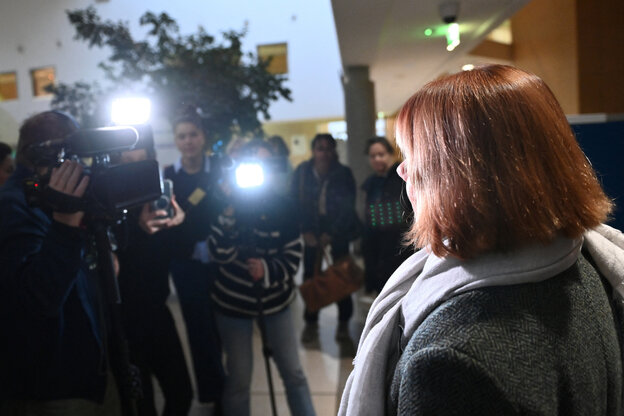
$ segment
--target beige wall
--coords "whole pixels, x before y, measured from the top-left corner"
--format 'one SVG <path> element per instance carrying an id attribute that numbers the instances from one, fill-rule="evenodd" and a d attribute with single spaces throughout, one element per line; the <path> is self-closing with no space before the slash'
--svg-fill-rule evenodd
<path id="1" fill-rule="evenodd" d="M 599 113 L 624 113 L 624 32 L 622 28 L 622 18 L 624 18 L 624 0 L 533 0 L 512 17 L 512 29 L 513 39 L 512 58 L 515 65 L 538 75 L 549 85 L 560 102 L 566 114 Z"/>
<path id="2" fill-rule="evenodd" d="M 578 39 L 580 100 L 580 113 L 624 113 L 624 32 L 622 28 L 624 16 L 624 0 L 577 0 Z"/>
<path id="3" fill-rule="evenodd" d="M 287 122 L 267 122 L 263 124 L 263 129 L 267 137 L 274 135 L 278 135 L 282 137 L 291 151 L 290 160 L 294 168 L 303 161 L 311 158 L 310 143 L 314 136 L 319 133 L 328 133 L 327 124 L 332 121 L 337 121 L 340 119 L 316 119 L 314 120 L 307 120 Z M 299 143 L 294 143 L 294 141 L 299 141 Z"/>
<path id="4" fill-rule="evenodd" d="M 517 67 L 534 73 L 541 77 L 550 87 L 561 104 L 566 114 L 576 114 L 580 112 L 579 97 L 579 79 L 578 68 L 576 0 L 533 0 L 512 17 L 512 29 L 513 43 L 512 58 Z"/>

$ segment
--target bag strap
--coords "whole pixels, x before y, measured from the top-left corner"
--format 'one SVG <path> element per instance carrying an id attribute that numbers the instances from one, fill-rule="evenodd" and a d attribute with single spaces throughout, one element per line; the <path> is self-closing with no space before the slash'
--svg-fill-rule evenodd
<path id="1" fill-rule="evenodd" d="M 322 252 L 322 256 L 323 258 L 329 266 L 333 265 L 334 261 L 329 249 L 329 245 L 327 245 L 323 247 L 320 247 L 320 251 Z"/>
<path id="2" fill-rule="evenodd" d="M 327 247 L 329 246 L 322 247 L 317 245 L 315 252 L 314 275 L 320 274 L 323 260 L 325 260 L 329 267 L 333 264 L 333 259 Z"/>
<path id="3" fill-rule="evenodd" d="M 322 256 L 321 251 L 318 247 L 315 251 L 314 271 L 314 276 L 319 275 L 321 271 L 322 263 Z"/>

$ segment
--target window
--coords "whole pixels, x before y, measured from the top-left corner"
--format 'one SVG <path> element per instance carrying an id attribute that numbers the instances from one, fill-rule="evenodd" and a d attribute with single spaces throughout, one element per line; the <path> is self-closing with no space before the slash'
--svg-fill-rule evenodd
<path id="1" fill-rule="evenodd" d="M 55 78 L 55 69 L 53 66 L 49 66 L 31 70 L 31 74 L 33 89 L 33 95 L 36 97 L 44 96 L 48 96 L 51 94 L 46 91 L 46 87 L 54 84 Z"/>
<path id="2" fill-rule="evenodd" d="M 5 72 L 0 74 L 0 101 L 13 100 L 18 98 L 17 87 L 17 79 L 16 72 Z"/>
<path id="3" fill-rule="evenodd" d="M 264 60 L 270 60 L 270 63 L 267 69 L 272 74 L 288 74 L 287 49 L 287 43 L 280 43 L 276 44 L 259 45 L 257 48 L 258 58 Z"/>

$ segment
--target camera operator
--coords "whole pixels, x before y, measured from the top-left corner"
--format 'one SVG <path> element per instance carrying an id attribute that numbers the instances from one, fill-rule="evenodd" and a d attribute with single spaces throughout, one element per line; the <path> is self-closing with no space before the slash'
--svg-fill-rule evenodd
<path id="1" fill-rule="evenodd" d="M 217 276 L 212 296 L 215 303 L 217 323 L 226 359 L 226 378 L 223 397 L 224 414 L 241 416 L 250 415 L 250 388 L 252 368 L 252 330 L 254 320 L 258 319 L 266 342 L 273 353 L 273 357 L 285 386 L 288 404 L 292 415 L 313 415 L 314 411 L 306 378 L 301 367 L 290 305 L 296 296 L 293 278 L 302 256 L 302 242 L 292 206 L 286 198 L 278 194 L 270 182 L 271 172 L 264 168 L 268 183 L 259 189 L 235 189 L 233 185 L 225 190 L 226 198 L 230 203 L 212 226 L 208 244 L 212 260 L 219 264 Z M 266 164 L 272 156 L 271 146 L 261 140 L 252 140 L 242 149 L 241 156 L 255 158 Z"/>
<path id="2" fill-rule="evenodd" d="M 63 138 L 77 130 L 78 126 L 72 118 L 60 112 L 48 111 L 36 115 L 26 120 L 20 129 L 17 153 L 17 170 L 0 191 L 0 284 L 2 317 L 5 339 L 1 348 L 1 415 L 120 415 L 119 396 L 110 370 L 105 342 L 106 336 L 97 296 L 96 277 L 97 264 L 85 231 L 81 226 L 84 212 L 69 213 L 49 212 L 45 209 L 28 206 L 22 184 L 23 180 L 33 176 L 36 169 L 41 175 L 48 171 L 50 167 L 37 167 L 31 150 L 32 146 L 49 140 Z M 89 182 L 88 176 L 83 176 L 83 167 L 76 162 L 66 161 L 60 167 L 51 169 L 49 187 L 58 192 L 78 198 L 83 196 Z"/>
<path id="3" fill-rule="evenodd" d="M 130 210 L 126 221 L 118 227 L 117 234 L 120 248 L 117 252 L 120 270 L 118 278 L 122 301 L 122 314 L 125 331 L 129 345 L 131 362 L 139 368 L 141 376 L 143 396 L 137 403 L 138 416 L 157 416 L 152 376 L 156 378 L 164 396 L 163 416 L 186 416 L 190 410 L 193 394 L 191 382 L 179 336 L 171 313 L 166 303 L 170 292 L 168 266 L 175 249 L 171 236 L 185 220 L 185 214 L 173 197 L 170 202 L 172 206 L 171 218 L 165 209 L 154 210 L 150 203 Z M 155 158 L 153 142 L 149 141 L 132 150 L 122 153 L 120 163 L 129 163 Z"/>

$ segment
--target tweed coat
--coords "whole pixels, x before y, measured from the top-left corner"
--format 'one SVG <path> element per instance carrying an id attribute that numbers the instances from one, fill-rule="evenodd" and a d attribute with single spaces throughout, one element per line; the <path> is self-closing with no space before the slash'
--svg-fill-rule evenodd
<path id="1" fill-rule="evenodd" d="M 405 415 L 622 415 L 622 367 L 620 314 L 614 311 L 609 298 L 611 290 L 585 258 L 581 257 L 574 266 L 554 277 L 538 283 L 482 288 L 456 296 L 446 301 L 430 314 L 414 333 L 400 357 L 389 385 L 387 414 Z"/>

